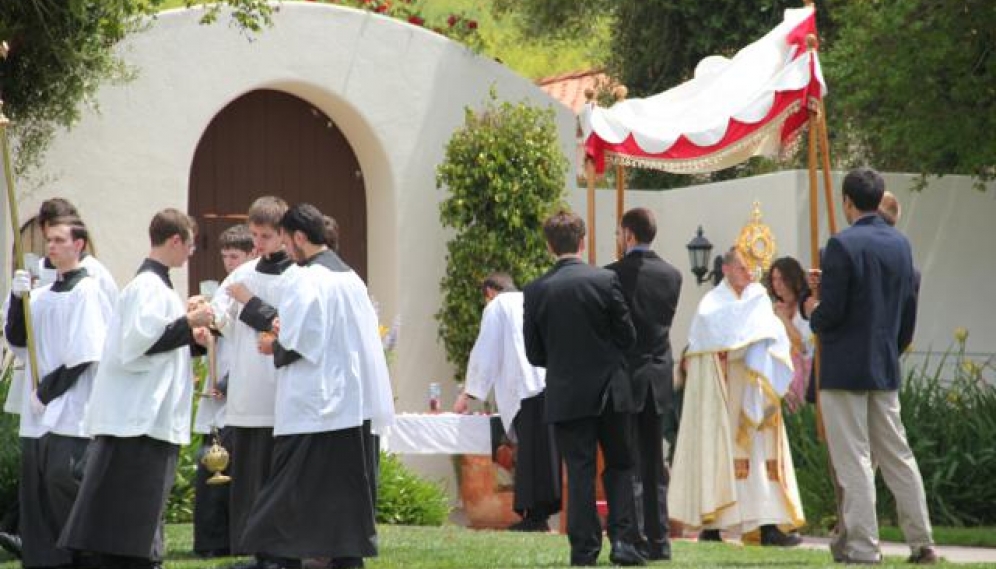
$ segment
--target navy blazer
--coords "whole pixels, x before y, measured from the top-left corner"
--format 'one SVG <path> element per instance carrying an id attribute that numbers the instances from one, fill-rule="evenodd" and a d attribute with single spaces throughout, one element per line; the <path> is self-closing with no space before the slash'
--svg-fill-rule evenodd
<path id="1" fill-rule="evenodd" d="M 821 347 L 820 389 L 859 390 L 898 390 L 901 379 L 899 356 L 911 343 L 915 325 L 916 309 L 915 279 L 911 248 L 906 238 L 876 215 L 868 215 L 858 219 L 853 225 L 830 238 L 823 253 L 820 303 L 811 316 L 811 327 L 819 336 Z"/>
<path id="2" fill-rule="evenodd" d="M 605 267 L 618 275 L 636 332 L 637 340 L 627 353 L 629 369 L 633 381 L 635 412 L 641 412 L 645 404 L 653 404 L 658 415 L 669 412 L 673 404 L 673 370 L 674 364 L 669 334 L 678 303 L 682 280 L 681 272 L 650 250 L 633 250 L 621 259 Z"/>
<path id="3" fill-rule="evenodd" d="M 591 266 L 576 258 L 559 260 L 552 269 L 524 287 L 524 306 L 523 327 L 525 350 L 531 364 L 546 368 L 546 394 L 545 401 L 547 420 L 553 423 L 601 415 L 609 398 L 615 411 L 632 411 L 632 394 L 624 352 L 635 342 L 635 332 L 618 278 L 612 271 Z"/>

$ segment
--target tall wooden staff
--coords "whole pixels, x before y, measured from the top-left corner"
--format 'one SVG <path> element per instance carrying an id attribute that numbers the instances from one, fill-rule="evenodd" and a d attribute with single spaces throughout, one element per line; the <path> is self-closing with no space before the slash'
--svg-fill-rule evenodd
<path id="1" fill-rule="evenodd" d="M 20 230 L 20 226 L 14 185 L 10 146 L 7 132 L 7 128 L 10 122 L 3 112 L 3 102 L 0 98 L 0 143 L 2 147 L 3 161 L 8 200 L 15 247 L 15 268 L 24 270 L 24 253 Z M 32 387 L 36 390 L 39 384 L 37 360 L 34 337 L 34 333 L 30 305 L 30 293 L 22 298 L 27 338 L 27 347 L 31 372 Z M 0 59 L 6 60 L 9 50 L 7 42 L 0 42 Z"/>

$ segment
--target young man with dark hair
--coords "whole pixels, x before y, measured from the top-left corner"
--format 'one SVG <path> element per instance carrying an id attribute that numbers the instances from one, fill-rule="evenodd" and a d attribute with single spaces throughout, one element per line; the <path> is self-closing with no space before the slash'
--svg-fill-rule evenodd
<path id="1" fill-rule="evenodd" d="M 634 548 L 640 537 L 634 518 L 633 458 L 631 449 L 630 416 L 633 406 L 632 385 L 626 370 L 625 352 L 633 345 L 636 335 L 618 277 L 611 271 L 586 265 L 580 258 L 584 245 L 585 226 L 579 216 L 562 210 L 545 221 L 543 229 L 549 249 L 558 259 L 552 270 L 525 286 L 523 327 L 526 352 L 531 364 L 546 368 L 546 418 L 553 425 L 557 444 L 566 464 L 568 484 L 568 529 L 572 565 L 595 565 L 601 549 L 601 527 L 595 507 L 595 469 L 597 448 L 600 442 L 605 460 L 603 479 L 609 507 L 608 532 L 612 548 L 610 560 L 619 565 L 643 565 L 647 560 Z"/>
<path id="2" fill-rule="evenodd" d="M 673 413 L 673 362 L 669 334 L 679 297 L 682 279 L 680 272 L 657 255 L 650 247 L 657 230 L 654 213 L 646 208 L 633 208 L 622 216 L 617 238 L 626 256 L 606 267 L 618 276 L 636 331 L 637 342 L 627 351 L 628 367 L 634 390 L 634 428 L 637 471 L 635 493 L 637 498 L 636 509 L 639 526 L 642 530 L 641 552 L 650 560 L 671 559 L 666 496 L 670 474 L 664 462 L 663 447 L 664 418 Z"/>
<path id="3" fill-rule="evenodd" d="M 207 482 L 213 474 L 198 460 L 195 482 L 193 551 L 203 557 L 215 557 L 231 555 L 229 519 L 230 499 L 230 484 L 211 485 Z M 229 431 L 225 426 L 227 388 L 231 363 L 231 342 L 223 337 L 214 338 L 214 371 L 203 382 L 201 397 L 194 420 L 193 430 L 202 437 L 201 457 L 214 443 L 213 433 L 217 432 L 219 445 L 230 449 Z M 223 265 L 227 275 L 254 257 L 255 248 L 248 225 L 241 224 L 230 227 L 223 231 L 217 240 Z"/>
<path id="4" fill-rule="evenodd" d="M 874 169 L 860 168 L 846 174 L 842 187 L 844 215 L 850 226 L 828 240 L 821 261 L 822 270 L 813 271 L 809 281 L 814 293 L 805 306 L 813 331 L 818 334 L 823 355 L 819 378 L 819 397 L 826 429 L 827 446 L 839 487 L 844 488 L 838 504 L 841 515 L 831 549 L 835 560 L 856 563 L 878 563 L 882 558 L 879 543 L 873 458 L 895 499 L 905 537 L 911 548 L 910 563 L 937 563 L 922 476 L 907 440 L 900 413 L 899 391 L 902 375 L 899 356 L 912 343 L 917 307 L 916 281 L 911 248 L 907 239 L 880 217 L 878 211 L 884 191 L 884 180 Z"/>
<path id="5" fill-rule="evenodd" d="M 26 379 L 22 384 L 22 407 L 20 411 L 21 465 L 19 492 L 20 516 L 19 521 L 20 535 L 23 541 L 22 564 L 34 568 L 72 566 L 76 560 L 72 553 L 56 546 L 80 486 L 73 469 L 82 459 L 89 440 L 84 427 L 83 418 L 105 337 L 105 331 L 112 309 L 101 292 L 99 284 L 80 265 L 80 255 L 88 240 L 87 229 L 77 217 L 51 218 L 46 225 L 47 257 L 58 272 L 57 282 L 32 290 L 28 271 L 16 271 L 13 293 L 19 296 L 29 294 L 40 383 L 35 387 Z M 25 317 L 22 300 L 12 298 L 7 316 L 5 333 L 8 343 L 23 357 L 26 345 Z M 31 377 L 30 358 L 22 357 L 27 362 L 26 377 Z"/>
<path id="6" fill-rule="evenodd" d="M 123 289 L 111 320 L 85 419 L 86 433 L 93 437 L 79 493 L 58 545 L 74 551 L 97 554 L 102 569 L 145 569 L 160 567 L 165 550 L 163 539 L 165 508 L 174 479 L 180 445 L 189 444 L 192 386 L 191 347 L 206 343 L 212 310 L 205 303 L 192 300 L 185 309 L 170 280 L 169 269 L 183 267 L 194 248 L 195 224 L 187 215 L 173 208 L 157 212 L 150 225 L 151 250 L 135 278 Z"/>
<path id="7" fill-rule="evenodd" d="M 497 405 L 505 431 L 516 444 L 516 460 L 513 509 L 524 518 L 507 529 L 514 531 L 549 531 L 548 517 L 560 511 L 561 497 L 559 473 L 559 460 L 552 432 L 545 418 L 545 370 L 530 364 L 526 356 L 523 335 L 523 296 L 507 273 L 491 273 L 482 281 L 482 290 L 486 302 L 478 336 L 468 360 L 465 388 L 454 404 L 454 412 L 462 413 L 467 410 L 469 398 L 484 400 L 493 387 Z"/>
<path id="8" fill-rule="evenodd" d="M 282 294 L 282 275 L 294 264 L 283 247 L 279 224 L 288 207 L 283 198 L 264 196 L 255 200 L 248 209 L 248 228 L 252 244 L 259 256 L 233 270 L 221 285 L 212 303 L 215 314 L 215 323 L 230 356 L 229 379 L 227 384 L 225 421 L 231 460 L 229 471 L 232 477 L 230 486 L 229 529 L 230 550 L 234 554 L 250 553 L 250 549 L 241 541 L 249 514 L 258 495 L 269 475 L 272 459 L 276 375 L 271 356 L 258 353 L 257 340 L 258 334 L 270 332 Z M 283 566 L 292 567 L 297 562 L 258 555 L 254 560 L 241 566 L 260 569 Z"/>
<path id="9" fill-rule="evenodd" d="M 272 354 L 277 376 L 273 461 L 270 476 L 253 507 L 242 542 L 254 551 L 293 559 L 330 557 L 332 569 L 363 567 L 363 558 L 376 556 L 375 501 L 370 454 L 371 438 L 364 431 L 368 421 L 374 434 L 393 423 L 393 405 L 385 360 L 379 337 L 376 314 L 361 279 L 326 246 L 322 212 L 307 204 L 299 204 L 289 209 L 280 222 L 285 247 L 299 266 L 285 275 L 287 291 L 279 305 L 278 337 L 262 336 L 259 350 Z"/>
<path id="10" fill-rule="evenodd" d="M 118 293 L 117 285 L 110 273 L 95 257 L 85 250 L 92 247 L 88 235 L 85 249 L 80 255 L 80 264 L 92 278 L 96 279 L 106 303 L 112 307 L 116 304 Z M 42 203 L 35 219 L 43 236 L 49 223 L 60 218 L 79 219 L 77 208 L 65 198 L 51 198 Z M 9 505 L 0 528 L 0 546 L 19 556 L 20 544 L 17 527 L 19 506 L 16 502 Z M 21 407 L 22 383 L 24 379 L 23 368 L 19 363 L 15 368 L 4 406 L 4 411 L 13 414 L 19 414 Z M 58 271 L 47 256 L 43 256 L 38 262 L 38 266 L 28 268 L 37 278 L 34 286 L 52 285 L 57 279 Z"/>

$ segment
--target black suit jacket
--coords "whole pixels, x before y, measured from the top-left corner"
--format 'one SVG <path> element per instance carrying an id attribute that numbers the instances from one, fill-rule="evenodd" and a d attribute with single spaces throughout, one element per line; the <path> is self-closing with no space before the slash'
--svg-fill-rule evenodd
<path id="1" fill-rule="evenodd" d="M 576 258 L 559 260 L 553 268 L 524 288 L 524 314 L 523 331 L 527 356 L 532 365 L 546 367 L 546 406 L 547 420 L 552 423 L 600 415 L 607 400 L 611 398 L 615 411 L 632 411 L 632 393 L 624 353 L 635 341 L 635 332 L 618 279 L 612 271 L 590 266 Z"/>
<path id="2" fill-rule="evenodd" d="M 811 316 L 811 327 L 820 337 L 822 352 L 820 389 L 867 390 L 895 390 L 899 388 L 901 377 L 899 356 L 912 341 L 916 312 L 915 278 L 911 248 L 906 238 L 875 214 L 859 218 L 852 226 L 829 239 L 822 258 L 821 302 Z"/>
<path id="3" fill-rule="evenodd" d="M 637 341 L 626 353 L 634 391 L 635 411 L 640 412 L 650 397 L 657 414 L 663 414 L 671 408 L 673 395 L 673 359 L 669 336 L 670 329 L 679 299 L 682 277 L 679 271 L 652 251 L 637 251 L 629 253 L 622 259 L 605 267 L 616 273 L 619 278 L 636 332 Z"/>

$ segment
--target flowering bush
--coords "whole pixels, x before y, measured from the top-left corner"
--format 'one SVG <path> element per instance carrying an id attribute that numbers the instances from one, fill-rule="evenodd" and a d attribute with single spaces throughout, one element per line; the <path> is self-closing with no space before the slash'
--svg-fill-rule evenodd
<path id="1" fill-rule="evenodd" d="M 967 329 L 960 328 L 955 331 L 953 346 L 942 354 L 928 356 L 920 365 L 910 366 L 900 389 L 901 412 L 908 439 L 917 461 L 925 487 L 931 521 L 938 525 L 969 526 L 996 524 L 996 511 L 990 506 L 996 502 L 996 447 L 992 442 L 996 437 L 996 387 L 985 376 L 996 371 L 996 362 L 992 357 L 980 359 L 966 352 Z M 833 525 L 836 515 L 833 492 L 827 472 L 825 446 L 816 441 L 814 407 L 809 404 L 799 413 L 785 417 L 805 513 L 811 529 L 827 529 Z M 879 477 L 876 507 L 882 524 L 895 525 L 898 521 L 894 499 Z"/>
<path id="2" fill-rule="evenodd" d="M 431 21 L 426 17 L 422 10 L 422 2 L 415 0 L 310 0 L 341 5 L 385 15 L 414 25 L 422 27 L 461 43 L 475 50 L 479 50 L 483 44 L 478 29 L 478 22 L 462 14 L 453 13 L 443 20 Z"/>

